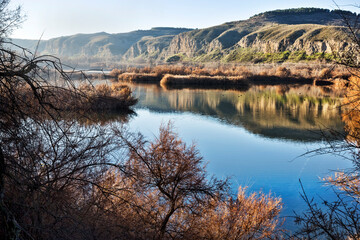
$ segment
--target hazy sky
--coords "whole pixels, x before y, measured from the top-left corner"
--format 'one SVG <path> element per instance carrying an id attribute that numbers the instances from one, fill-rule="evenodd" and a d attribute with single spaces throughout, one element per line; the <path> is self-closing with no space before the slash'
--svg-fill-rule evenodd
<path id="1" fill-rule="evenodd" d="M 270 10 L 303 7 L 316 7 L 333 9 L 337 6 L 330 0 L 210 0 L 92 0 L 12 0 L 11 5 L 14 6 L 20 5 L 23 9 L 23 13 L 26 14 L 26 19 L 21 28 L 13 32 L 12 37 L 16 38 L 39 39 L 43 33 L 42 39 L 46 39 L 79 33 L 91 33 L 103 31 L 113 33 L 126 32 L 141 29 L 149 29 L 152 27 L 178 27 L 201 28 L 217 25 L 225 22 L 246 19 L 255 14 Z M 359 12 L 357 8 L 350 7 L 349 5 L 360 4 L 360 0 L 337 0 L 336 2 L 341 8 Z"/>

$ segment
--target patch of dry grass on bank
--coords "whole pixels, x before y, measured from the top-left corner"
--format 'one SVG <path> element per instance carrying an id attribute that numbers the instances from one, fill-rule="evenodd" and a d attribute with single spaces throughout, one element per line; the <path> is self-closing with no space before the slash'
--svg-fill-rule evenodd
<path id="1" fill-rule="evenodd" d="M 246 81 L 251 84 L 292 84 L 296 83 L 301 84 L 330 85 L 334 83 L 337 86 L 344 85 L 344 80 L 346 82 L 350 75 L 346 69 L 339 66 L 325 65 L 311 65 L 299 64 L 293 65 L 289 64 L 277 65 L 266 65 L 232 66 L 195 66 L 173 65 L 161 65 L 153 67 L 131 68 L 124 70 L 114 69 L 112 72 L 118 81 L 122 81 L 138 83 L 161 83 L 163 85 L 178 85 L 182 84 L 191 85 L 201 85 L 205 84 L 222 86 L 230 84 L 239 84 L 244 85 Z"/>
<path id="2" fill-rule="evenodd" d="M 128 73 L 123 73 L 122 74 L 118 76 L 118 80 L 127 82 L 142 83 L 158 83 L 161 81 L 162 77 L 162 75 L 160 75 L 153 73 L 136 73 L 132 72 Z"/>
<path id="3" fill-rule="evenodd" d="M 240 76 L 236 77 L 216 76 L 192 75 L 177 75 L 167 74 L 161 79 L 160 84 L 166 86 L 179 85 L 218 85 L 222 86 L 226 85 L 237 86 L 248 86 L 249 84 L 248 80 L 244 77 Z"/>
<path id="4" fill-rule="evenodd" d="M 112 83 L 111 85 L 105 84 L 100 84 L 93 87 L 91 85 L 87 84 L 80 85 L 79 88 L 80 92 L 84 94 L 86 100 L 84 105 L 88 108 L 94 110 L 99 110 L 120 109 L 124 109 L 128 108 L 133 105 L 138 101 L 132 97 L 132 93 L 130 88 L 124 84 L 118 83 Z"/>

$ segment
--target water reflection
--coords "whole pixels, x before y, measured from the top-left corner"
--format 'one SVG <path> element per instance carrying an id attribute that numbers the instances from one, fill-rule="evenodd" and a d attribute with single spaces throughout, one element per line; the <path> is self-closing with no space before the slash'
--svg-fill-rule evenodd
<path id="1" fill-rule="evenodd" d="M 61 116 L 63 120 L 70 121 L 76 120 L 80 124 L 84 126 L 99 125 L 104 126 L 110 123 L 115 122 L 127 123 L 132 117 L 136 115 L 134 111 L 130 109 L 106 109 L 108 110 L 84 111 L 71 112 L 71 111 L 66 112 L 62 112 Z"/>
<path id="2" fill-rule="evenodd" d="M 218 90 L 210 89 L 206 90 L 192 89 L 170 90 L 162 88 L 156 85 L 133 85 L 132 88 L 135 95 L 139 100 L 136 108 L 146 108 L 152 111 L 159 112 L 187 112 L 214 117 L 232 125 L 240 126 L 252 133 L 260 135 L 264 137 L 306 142 L 319 141 L 322 137 L 320 128 L 329 128 L 341 132 L 343 131 L 343 124 L 340 117 L 341 115 L 340 109 L 341 103 L 340 97 L 342 92 L 335 92 L 325 87 L 311 86 L 295 86 L 291 87 L 285 86 L 254 86 L 245 91 L 233 90 Z"/>
<path id="3" fill-rule="evenodd" d="M 129 125 L 132 130 L 140 132 L 150 138 L 154 137 L 161 122 L 173 121 L 180 136 L 186 142 L 195 141 L 199 150 L 208 164 L 207 168 L 209 172 L 220 178 L 230 176 L 232 180 L 234 192 L 240 186 L 249 186 L 251 191 L 258 191 L 271 192 L 283 199 L 284 207 L 281 216 L 293 216 L 293 211 L 302 212 L 306 207 L 300 195 L 299 178 L 310 197 L 318 195 L 330 200 L 334 197 L 329 189 L 323 187 L 319 179 L 328 175 L 330 170 L 349 168 L 351 163 L 335 156 L 321 155 L 313 157 L 305 156 L 299 157 L 307 151 L 323 147 L 319 128 L 329 128 L 343 133 L 343 125 L 341 118 L 342 93 L 332 91 L 328 88 L 313 86 L 255 86 L 246 91 L 237 90 L 193 89 L 164 89 L 156 85 L 133 85 L 132 89 L 139 100 L 135 110 L 138 115 L 129 121 Z M 285 227 L 289 229 L 295 229 L 291 219 L 285 222 Z"/>

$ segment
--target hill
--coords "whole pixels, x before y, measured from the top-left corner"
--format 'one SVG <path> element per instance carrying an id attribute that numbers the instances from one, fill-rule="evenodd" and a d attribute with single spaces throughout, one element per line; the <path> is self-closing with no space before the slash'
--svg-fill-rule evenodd
<path id="1" fill-rule="evenodd" d="M 216 61 L 220 60 L 228 62 L 235 61 L 248 61 L 267 60 L 265 54 L 275 55 L 272 60 L 281 60 L 284 56 L 277 56 L 273 53 L 282 53 L 288 51 L 286 58 L 289 57 L 291 52 L 296 52 L 294 58 L 301 57 L 304 53 L 309 56 L 319 53 L 331 53 L 332 49 L 339 50 L 344 50 L 349 40 L 344 33 L 347 29 L 344 25 L 343 20 L 343 15 L 355 19 L 357 15 L 349 12 L 339 11 L 332 11 L 324 9 L 308 8 L 278 10 L 267 12 L 254 16 L 247 20 L 243 21 L 231 22 L 209 28 L 191 31 L 177 35 L 172 41 L 164 54 L 164 58 L 171 61 L 171 56 L 178 55 L 185 60 L 188 58 L 200 61 Z"/>
<path id="2" fill-rule="evenodd" d="M 110 34 L 105 32 L 101 32 L 92 34 L 79 34 L 50 39 L 41 41 L 33 40 L 13 39 L 13 43 L 20 45 L 33 51 L 37 48 L 38 52 L 45 54 L 52 54 L 64 58 L 77 59 L 87 57 L 100 58 L 114 58 L 119 59 L 128 51 L 131 46 L 144 39 L 163 37 L 164 41 L 168 41 L 180 33 L 192 30 L 193 29 L 181 28 L 171 28 L 160 27 L 156 28 L 153 28 L 149 30 L 139 30 L 126 33 Z"/>
<path id="3" fill-rule="evenodd" d="M 52 39 L 39 42 L 38 52 L 45 54 L 52 54 L 69 60 L 91 59 L 95 61 L 107 60 L 132 62 L 157 61 L 167 62 L 188 61 L 211 62 L 215 61 L 230 62 L 260 62 L 313 60 L 320 57 L 327 58 L 332 50 L 341 51 L 346 50 L 349 46 L 349 40 L 344 33 L 347 29 L 342 21 L 344 16 L 355 19 L 357 14 L 345 11 L 313 8 L 299 8 L 297 9 L 276 10 L 255 15 L 247 20 L 230 22 L 216 26 L 203 29 L 169 28 L 153 28 L 149 30 L 140 30 L 127 33 L 109 34 L 104 32 L 91 34 L 80 34 Z M 33 49 L 39 41 L 14 39 L 14 43 Z"/>

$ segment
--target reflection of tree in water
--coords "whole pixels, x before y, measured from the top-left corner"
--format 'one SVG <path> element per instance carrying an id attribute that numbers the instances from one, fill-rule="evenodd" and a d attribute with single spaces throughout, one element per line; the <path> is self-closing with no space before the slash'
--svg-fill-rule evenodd
<path id="1" fill-rule="evenodd" d="M 90 126 L 96 124 L 98 124 L 102 126 L 112 122 L 116 122 L 127 123 L 132 116 L 136 115 L 136 113 L 129 109 L 127 110 L 110 110 L 94 111 L 90 112 L 85 115 L 78 116 L 80 115 L 78 114 L 69 113 L 63 115 L 64 119 L 75 120 L 79 123 L 83 125 Z"/>
<path id="2" fill-rule="evenodd" d="M 237 103 L 237 107 L 244 117 L 242 120 L 244 126 L 252 132 L 275 137 L 286 138 L 296 135 L 299 139 L 306 140 L 315 139 L 319 137 L 309 133 L 309 130 L 317 131 L 320 127 L 329 126 L 337 129 L 341 129 L 341 123 L 339 118 L 340 112 L 340 103 L 339 99 L 335 97 L 323 96 L 321 88 L 304 86 L 297 88 L 288 88 L 285 86 L 255 88 L 245 94 L 243 99 L 239 99 Z"/>
<path id="3" fill-rule="evenodd" d="M 340 117 L 340 100 L 341 92 L 337 91 L 332 91 L 323 87 L 307 85 L 290 87 L 281 85 L 275 86 L 254 86 L 245 92 L 234 90 L 202 90 L 196 89 L 168 90 L 164 91 L 160 88 L 153 85 L 136 85 L 132 88 L 139 98 L 139 102 L 138 107 L 145 107 L 157 112 L 171 112 L 175 111 L 188 112 L 214 117 L 230 124 L 243 127 L 249 131 L 266 137 L 275 138 L 280 138 L 299 141 L 312 141 L 321 139 L 320 134 L 313 134 L 322 127 L 327 127 L 341 131 L 343 127 Z"/>

